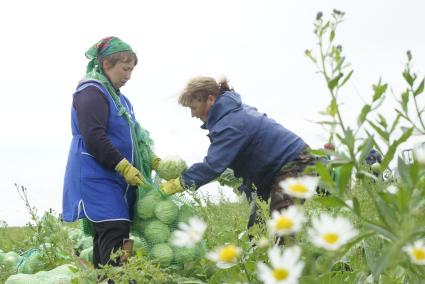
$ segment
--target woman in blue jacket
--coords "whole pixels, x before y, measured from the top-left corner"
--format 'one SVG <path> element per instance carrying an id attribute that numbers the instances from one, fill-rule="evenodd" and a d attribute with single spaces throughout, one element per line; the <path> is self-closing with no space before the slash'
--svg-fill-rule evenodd
<path id="1" fill-rule="evenodd" d="M 183 106 L 190 108 L 192 116 L 200 119 L 204 124 L 200 127 L 209 131 L 208 136 L 211 142 L 206 156 L 202 162 L 194 164 L 182 174 L 180 178 L 167 182 L 160 187 L 165 194 L 172 194 L 183 191 L 184 188 L 197 188 L 214 180 L 227 168 L 233 169 L 235 176 L 251 180 L 257 189 L 257 194 L 264 200 L 271 198 L 270 211 L 286 208 L 293 203 L 289 196 L 283 194 L 278 184 L 283 179 L 301 174 L 307 166 L 314 164 L 315 158 L 309 153 L 307 144 L 298 136 L 264 114 L 259 112 L 254 108 L 242 103 L 240 95 L 230 88 L 227 80 L 223 79 L 219 82 L 209 77 L 196 77 L 189 82 L 179 98 L 179 103 Z M 252 225 L 255 216 L 251 216 L 249 225 Z"/>
<path id="2" fill-rule="evenodd" d="M 136 195 L 136 187 L 141 186 L 150 181 L 150 175 L 151 169 L 158 165 L 159 159 L 155 158 L 151 149 L 152 143 L 147 132 L 139 126 L 135 118 L 130 101 L 120 92 L 120 88 L 124 86 L 131 77 L 132 72 L 137 63 L 137 57 L 129 45 L 116 37 L 109 37 L 101 40 L 93 46 L 86 52 L 86 56 L 90 61 L 87 66 L 86 75 L 84 79 L 80 81 L 74 94 L 71 115 L 72 138 L 65 175 L 63 194 L 63 217 L 65 222 L 73 222 L 82 218 L 87 218 L 93 226 L 94 233 L 93 246 L 93 260 L 95 268 L 108 263 L 118 266 L 119 262 L 110 260 L 110 253 L 124 247 L 123 242 L 129 238 L 130 223 L 132 219 L 132 210 Z"/>

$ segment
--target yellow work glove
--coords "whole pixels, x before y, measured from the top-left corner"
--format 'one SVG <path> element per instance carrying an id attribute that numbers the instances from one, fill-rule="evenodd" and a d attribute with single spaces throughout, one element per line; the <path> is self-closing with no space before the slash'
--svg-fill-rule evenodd
<path id="1" fill-rule="evenodd" d="M 144 185 L 144 179 L 140 171 L 131 164 L 128 160 L 124 158 L 116 165 L 115 170 L 123 176 L 125 180 L 129 185 L 136 186 Z"/>
<path id="2" fill-rule="evenodd" d="M 160 189 L 163 194 L 168 196 L 171 195 L 172 195 L 178 192 L 183 192 L 184 190 L 180 180 L 180 177 L 179 177 L 175 179 L 172 179 L 160 185 Z"/>
<path id="3" fill-rule="evenodd" d="M 152 162 L 152 167 L 151 165 L 152 170 L 157 171 L 160 163 L 161 161 L 162 160 L 158 157 L 155 157 Z"/>

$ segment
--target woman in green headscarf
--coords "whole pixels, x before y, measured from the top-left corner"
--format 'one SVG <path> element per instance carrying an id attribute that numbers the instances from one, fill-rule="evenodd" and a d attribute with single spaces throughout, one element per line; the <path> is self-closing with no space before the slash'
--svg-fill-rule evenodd
<path id="1" fill-rule="evenodd" d="M 136 187 L 145 187 L 151 183 L 151 170 L 158 166 L 159 160 L 152 152 L 152 142 L 147 131 L 141 128 L 137 122 L 130 101 L 120 92 L 120 88 L 124 86 L 131 77 L 132 72 L 138 61 L 136 54 L 128 44 L 116 37 L 109 37 L 101 40 L 89 49 L 86 53 L 86 57 L 90 60 L 87 66 L 86 75 L 84 79 L 80 81 L 73 96 L 73 103 L 71 111 L 72 131 L 73 136 L 69 153 L 65 176 L 63 195 L 63 216 L 65 221 L 72 222 L 85 217 L 92 222 L 94 234 L 93 247 L 93 260 L 95 267 L 109 263 L 118 265 L 117 261 L 110 261 L 110 253 L 123 247 L 123 241 L 129 238 L 130 223 L 133 217 L 132 209 L 136 198 Z"/>

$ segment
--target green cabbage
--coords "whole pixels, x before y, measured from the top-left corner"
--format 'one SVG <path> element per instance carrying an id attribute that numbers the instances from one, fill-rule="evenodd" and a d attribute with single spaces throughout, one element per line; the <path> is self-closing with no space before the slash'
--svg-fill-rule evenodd
<path id="1" fill-rule="evenodd" d="M 178 156 L 168 156 L 161 160 L 161 161 L 156 172 L 160 177 L 166 180 L 168 180 L 176 178 L 180 176 L 182 172 L 183 172 L 187 169 L 187 165 L 185 161 Z"/>
<path id="2" fill-rule="evenodd" d="M 88 236 L 86 237 L 84 237 L 78 241 L 77 246 L 76 245 L 77 250 L 81 251 L 85 249 L 93 246 L 93 238 Z"/>
<path id="3" fill-rule="evenodd" d="M 135 217 L 131 225 L 131 232 L 136 235 L 139 236 L 143 233 L 147 221 L 145 221 L 139 218 L 140 217 Z"/>
<path id="4" fill-rule="evenodd" d="M 158 203 L 155 208 L 155 216 L 161 221 L 166 224 L 171 224 L 177 219 L 179 210 L 178 206 L 172 201 L 170 200 L 163 200 Z"/>
<path id="5" fill-rule="evenodd" d="M 40 283 L 35 275 L 31 274 L 24 274 L 20 273 L 18 274 L 12 275 L 6 280 L 5 284 L 23 284 L 36 283 Z"/>
<path id="6" fill-rule="evenodd" d="M 177 218 L 177 222 L 180 223 L 180 222 L 187 223 L 190 218 L 194 216 L 196 216 L 196 211 L 190 206 L 186 204 L 184 204 L 184 205 L 180 207 L 179 213 Z"/>
<path id="7" fill-rule="evenodd" d="M 145 196 L 138 200 L 136 204 L 136 208 L 137 216 L 140 218 L 145 220 L 153 217 L 154 215 L 154 211 L 157 203 L 161 200 L 161 196 L 159 192 L 157 190 L 151 189 L 153 190 L 148 191 Z"/>
<path id="8" fill-rule="evenodd" d="M 153 246 L 152 249 L 150 253 L 150 257 L 155 261 L 159 262 L 159 264 L 163 267 L 169 266 L 173 260 L 173 251 L 169 245 L 165 243 L 161 243 Z"/>
<path id="9" fill-rule="evenodd" d="M 90 247 L 85 249 L 80 252 L 80 258 L 81 258 L 87 261 L 88 262 L 93 263 L 93 247 Z"/>
<path id="10" fill-rule="evenodd" d="M 187 261 L 191 261 L 195 259 L 197 255 L 197 248 L 195 247 L 191 248 L 183 247 L 173 247 L 174 257 L 175 262 L 179 264 L 182 264 L 186 262 Z"/>
<path id="11" fill-rule="evenodd" d="M 131 238 L 133 241 L 132 253 L 136 256 L 137 252 L 141 252 L 143 255 L 147 253 L 149 250 L 149 246 L 145 238 L 141 237 L 132 236 Z"/>
<path id="12" fill-rule="evenodd" d="M 3 255 L 3 259 L 1 264 L 5 267 L 6 270 L 10 270 L 15 269 L 18 264 L 18 263 L 20 260 L 20 256 L 16 253 L 12 251 L 8 252 Z"/>
<path id="13" fill-rule="evenodd" d="M 55 284 L 61 283 L 62 284 L 70 284 L 73 276 L 72 270 L 78 270 L 75 266 L 68 264 L 64 264 L 53 269 L 49 271 L 41 271 L 34 274 L 16 274 L 11 276 L 6 280 L 5 284 Z"/>
<path id="14" fill-rule="evenodd" d="M 19 273 L 32 274 L 41 270 L 45 267 L 45 264 L 42 258 L 42 254 L 38 251 L 36 251 L 32 253 L 26 258 L 23 261 L 20 265 L 18 271 Z"/>
<path id="15" fill-rule="evenodd" d="M 169 239 L 170 235 L 170 229 L 167 225 L 163 223 L 158 220 L 154 220 L 149 223 L 148 223 L 144 232 L 144 235 L 147 241 L 151 244 L 156 244 L 165 242 Z"/>

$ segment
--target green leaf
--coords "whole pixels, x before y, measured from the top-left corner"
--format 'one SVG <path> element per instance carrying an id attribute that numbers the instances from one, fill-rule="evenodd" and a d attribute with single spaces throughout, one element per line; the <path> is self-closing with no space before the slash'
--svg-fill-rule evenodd
<path id="1" fill-rule="evenodd" d="M 401 157 L 399 157 L 398 160 L 397 167 L 400 177 L 405 184 L 409 187 L 413 186 L 412 185 L 412 181 L 409 175 L 409 168 L 407 164 L 405 163 Z"/>
<path id="2" fill-rule="evenodd" d="M 341 88 L 344 84 L 345 86 L 345 83 L 349 80 L 352 75 L 354 70 L 351 70 L 347 76 L 345 76 L 344 80 L 341 82 L 340 87 Z"/>
<path id="3" fill-rule="evenodd" d="M 396 140 L 392 143 L 391 144 L 386 154 L 385 155 L 383 160 L 381 164 L 381 169 L 386 169 L 393 158 L 396 151 L 399 145 L 404 142 L 412 135 L 413 131 L 413 126 L 412 128 L 408 128 L 400 137 L 400 138 Z"/>
<path id="4" fill-rule="evenodd" d="M 361 212 L 359 202 L 357 198 L 358 197 L 354 197 L 352 198 L 353 204 L 353 209 L 354 213 L 360 217 L 361 216 Z"/>
<path id="5" fill-rule="evenodd" d="M 392 125 L 390 129 L 389 133 L 392 133 L 396 128 L 399 122 L 401 117 L 400 113 L 397 113 L 397 116 Z"/>
<path id="6" fill-rule="evenodd" d="M 324 197 L 321 197 L 316 199 L 318 202 L 327 207 L 346 207 L 346 206 L 345 202 L 341 199 L 335 196 L 328 196 Z"/>
<path id="7" fill-rule="evenodd" d="M 319 121 L 316 123 L 324 125 L 329 125 L 333 126 L 337 124 L 335 121 Z"/>
<path id="8" fill-rule="evenodd" d="M 378 114 L 379 119 L 378 123 L 385 129 L 387 129 L 388 125 L 386 121 L 385 117 L 380 114 Z"/>
<path id="9" fill-rule="evenodd" d="M 374 139 L 372 136 L 368 136 L 368 137 L 359 148 L 359 152 L 360 150 L 361 152 L 359 159 L 360 162 L 364 162 L 366 158 L 369 154 L 375 143 Z"/>
<path id="10" fill-rule="evenodd" d="M 388 203 L 384 201 L 380 195 L 376 195 L 375 204 L 377 208 L 380 219 L 388 226 L 386 227 L 393 228 L 397 223 L 398 219 L 394 209 Z"/>
<path id="11" fill-rule="evenodd" d="M 402 74 L 404 78 L 410 87 L 413 87 L 414 81 L 416 80 L 416 76 L 414 74 L 413 77 L 410 73 L 410 70 L 405 70 Z"/>
<path id="12" fill-rule="evenodd" d="M 388 250 L 388 248 L 387 248 L 383 251 L 383 255 L 377 260 L 377 264 L 373 273 L 377 280 L 379 276 L 388 266 L 389 266 L 391 262 L 397 260 L 397 255 L 401 253 L 401 247 L 403 246 L 397 243 L 393 243 Z"/>
<path id="13" fill-rule="evenodd" d="M 343 73 L 340 72 L 338 75 L 328 82 L 328 87 L 331 91 L 332 90 L 338 85 L 339 80 L 343 77 Z"/>
<path id="14" fill-rule="evenodd" d="M 383 236 L 391 240 L 395 240 L 396 238 L 396 236 L 390 231 L 381 225 L 370 221 L 369 220 L 365 226 L 369 229 L 373 230 L 374 231 L 378 234 Z"/>
<path id="15" fill-rule="evenodd" d="M 326 187 L 332 189 L 334 188 L 333 180 L 330 174 L 330 172 L 329 170 L 323 163 L 319 162 L 317 164 L 316 162 L 315 168 L 317 172 L 320 176 L 321 182 L 323 182 Z"/>
<path id="16" fill-rule="evenodd" d="M 337 111 L 338 108 L 337 103 L 335 98 L 332 98 L 331 102 L 328 108 L 328 112 L 330 115 L 334 117 L 336 115 Z"/>
<path id="17" fill-rule="evenodd" d="M 353 239 L 345 245 L 344 244 L 343 250 L 343 254 L 344 254 L 349 251 L 352 247 L 361 241 L 370 237 L 376 234 L 375 232 L 367 232 L 360 235 L 359 235 Z"/>
<path id="18" fill-rule="evenodd" d="M 340 137 L 341 142 L 345 144 L 349 149 L 353 149 L 354 148 L 355 140 L 354 135 L 352 129 L 348 127 L 345 131 L 344 134 L 346 136 L 341 139 Z"/>
<path id="19" fill-rule="evenodd" d="M 334 40 L 335 36 L 335 30 L 332 30 L 330 33 L 329 41 L 332 42 Z"/>
<path id="20" fill-rule="evenodd" d="M 359 116 L 358 117 L 358 127 L 360 127 L 364 122 L 368 113 L 370 112 L 371 108 L 371 106 L 369 104 L 365 104 L 367 105 L 364 105 Z"/>
<path id="21" fill-rule="evenodd" d="M 341 67 L 345 61 L 345 57 L 340 57 L 342 58 L 338 59 L 338 61 L 337 65 L 333 68 L 333 72 L 340 71 L 341 71 Z"/>
<path id="22" fill-rule="evenodd" d="M 423 79 L 416 90 L 414 92 L 414 96 L 416 96 L 420 94 L 424 91 L 424 81 L 425 79 Z"/>
<path id="23" fill-rule="evenodd" d="M 409 94 L 409 90 L 405 90 L 401 95 L 401 105 L 404 112 L 405 113 L 409 112 L 408 111 Z"/>
<path id="24" fill-rule="evenodd" d="M 382 129 L 377 125 L 371 121 L 369 120 L 367 120 L 368 122 L 371 126 L 379 135 L 388 145 L 389 141 L 389 133 L 384 129 Z"/>
<path id="25" fill-rule="evenodd" d="M 342 195 L 345 191 L 349 182 L 351 179 L 352 171 L 353 167 L 353 163 L 349 163 L 340 167 L 339 175 L 339 179 L 337 181 L 338 192 Z"/>
<path id="26" fill-rule="evenodd" d="M 373 97 L 373 102 L 377 101 L 386 91 L 388 86 L 387 84 L 381 85 L 381 83 L 379 79 L 378 85 L 373 85 L 374 94 Z"/>

